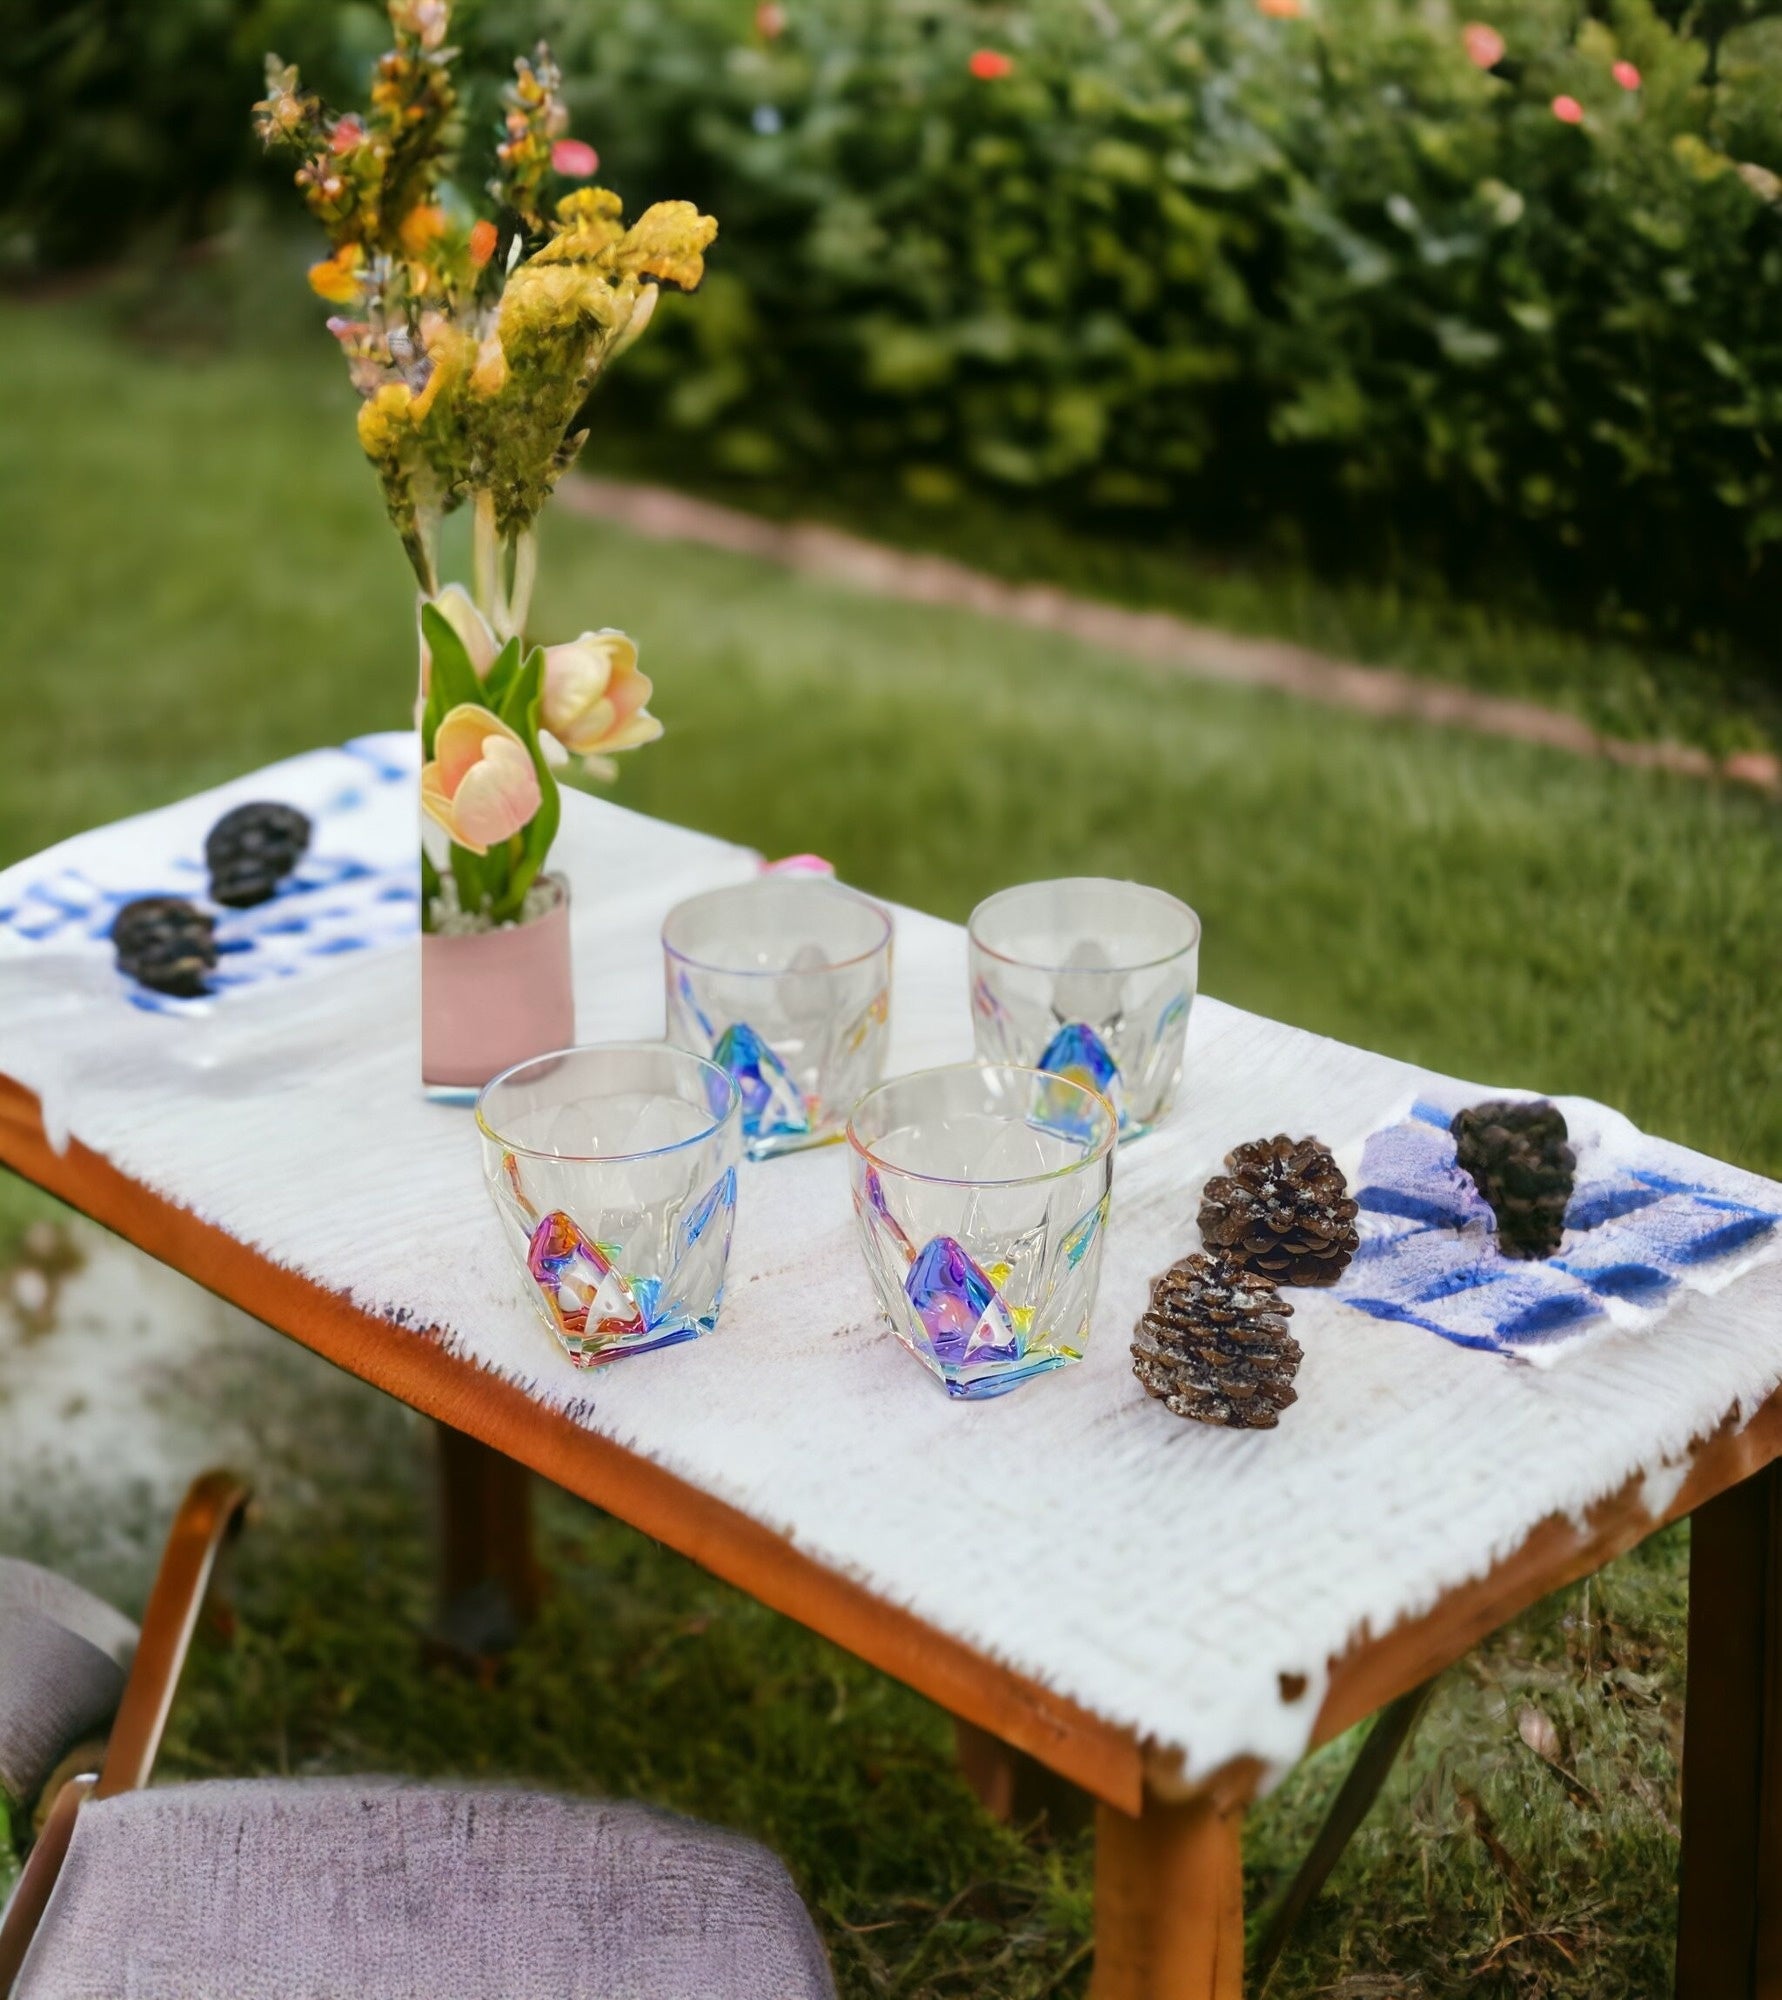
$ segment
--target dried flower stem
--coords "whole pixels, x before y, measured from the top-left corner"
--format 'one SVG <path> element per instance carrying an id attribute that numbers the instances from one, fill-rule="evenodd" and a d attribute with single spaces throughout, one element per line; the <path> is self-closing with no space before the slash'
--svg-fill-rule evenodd
<path id="1" fill-rule="evenodd" d="M 537 573 L 537 540 L 535 530 L 526 529 L 512 538 L 513 570 L 511 591 L 508 602 L 506 633 L 514 635 L 523 635 Z"/>

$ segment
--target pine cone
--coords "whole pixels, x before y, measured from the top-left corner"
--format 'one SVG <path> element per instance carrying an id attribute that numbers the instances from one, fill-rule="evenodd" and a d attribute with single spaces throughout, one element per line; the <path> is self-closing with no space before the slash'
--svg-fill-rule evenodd
<path id="1" fill-rule="evenodd" d="M 1545 1258 L 1557 1250 L 1563 1235 L 1566 1210 L 1574 1184 L 1576 1157 L 1567 1140 L 1565 1116 L 1549 1101 L 1492 1101 L 1461 1110 L 1450 1123 L 1460 1167 L 1470 1176 L 1495 1215 L 1499 1246 L 1505 1256 L 1520 1259 Z"/>
<path id="2" fill-rule="evenodd" d="M 119 969 L 145 986 L 179 997 L 196 997 L 206 991 L 206 977 L 217 961 L 213 919 L 182 899 L 173 897 L 146 897 L 127 903 L 118 913 L 110 930 Z"/>
<path id="3" fill-rule="evenodd" d="M 1247 1268 L 1284 1285 L 1334 1285 L 1357 1248 L 1356 1203 L 1347 1197 L 1347 1183 L 1328 1148 L 1313 1137 L 1295 1141 L 1282 1134 L 1238 1147 L 1226 1157 L 1227 1174 L 1208 1180 L 1197 1219 L 1206 1246 L 1223 1250 Z"/>
<path id="4" fill-rule="evenodd" d="M 1275 1428 L 1281 1410 L 1297 1400 L 1292 1381 L 1304 1355 L 1285 1325 L 1293 1310 L 1269 1280 L 1245 1270 L 1225 1254 L 1194 1254 L 1182 1259 L 1153 1282 L 1149 1306 L 1137 1326 L 1132 1347 L 1134 1371 L 1146 1390 L 1180 1417 L 1236 1428 Z"/>
<path id="5" fill-rule="evenodd" d="M 276 802 L 250 802 L 229 810 L 206 836 L 205 855 L 210 874 L 210 893 L 214 901 L 229 907 L 247 907 L 269 900 L 306 850 L 312 833 L 309 819 L 295 808 Z"/>

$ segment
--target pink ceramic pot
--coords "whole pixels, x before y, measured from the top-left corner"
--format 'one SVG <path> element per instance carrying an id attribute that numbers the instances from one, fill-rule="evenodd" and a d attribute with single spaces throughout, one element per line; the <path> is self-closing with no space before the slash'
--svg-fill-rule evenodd
<path id="1" fill-rule="evenodd" d="M 555 874 L 544 879 L 558 891 L 553 907 L 531 922 L 468 935 L 422 934 L 422 1065 L 424 1085 L 434 1088 L 478 1088 L 513 1063 L 575 1043 L 568 884 Z"/>

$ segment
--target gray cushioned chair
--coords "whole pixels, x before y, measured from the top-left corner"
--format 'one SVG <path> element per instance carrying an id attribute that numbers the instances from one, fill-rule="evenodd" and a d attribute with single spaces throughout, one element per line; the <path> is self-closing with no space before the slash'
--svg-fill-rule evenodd
<path id="1" fill-rule="evenodd" d="M 13 2000 L 725 2000 L 834 2000 L 822 1944 L 781 1862 L 750 1840 L 648 1808 L 503 1790 L 463 1790 L 373 1780 L 211 1781 L 81 1802 L 79 1779 L 58 1800 L 33 1866 L 60 1866 L 13 1991 Z"/>
<path id="2" fill-rule="evenodd" d="M 14 1559 L 0 1558 L 0 1793 L 13 1806 L 29 1809 L 64 1755 L 82 1739 L 106 1732 L 120 1703 L 139 1637 L 138 1628 L 108 1605 L 54 1573 Z"/>
<path id="3" fill-rule="evenodd" d="M 103 1601 L 49 1570 L 12 1558 L 0 1557 L 0 1795 L 24 1824 L 48 1782 L 78 1748 L 93 1770 L 105 1758 L 101 1790 L 110 1793 L 146 1783 L 218 1552 L 238 1524 L 249 1494 L 229 1473 L 202 1476 L 188 1492 L 171 1530 L 141 1630 Z"/>

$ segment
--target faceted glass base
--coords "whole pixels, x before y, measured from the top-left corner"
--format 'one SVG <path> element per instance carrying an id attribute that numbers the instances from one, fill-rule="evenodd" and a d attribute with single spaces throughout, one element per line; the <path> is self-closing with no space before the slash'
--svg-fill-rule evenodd
<path id="1" fill-rule="evenodd" d="M 720 1312 L 733 1225 L 741 1142 L 741 1102 L 734 1080 L 710 1062 L 667 1046 L 618 1044 L 560 1052 L 517 1067 L 487 1087 L 478 1110 L 488 1190 L 537 1309 L 573 1364 L 583 1368 L 677 1344 L 713 1330 Z"/>
<path id="2" fill-rule="evenodd" d="M 975 1047 L 983 1062 L 1033 1064 L 1100 1092 L 1115 1106 L 1123 1141 L 1149 1128 L 1169 1111 L 1182 1072 L 1187 1026 L 1197 983 L 1199 923 L 1193 912 L 1165 893 L 1135 884 L 1085 879 L 1027 885 L 994 895 L 972 913 L 969 954 Z"/>
<path id="3" fill-rule="evenodd" d="M 667 1033 L 671 1043 L 710 1057 L 734 1078 L 741 1093 L 743 1133 L 749 1157 L 760 1160 L 840 1139 L 852 1104 L 881 1077 L 888 1038 L 891 926 L 883 909 L 833 882 L 769 877 L 691 899 L 672 910 L 663 928 Z"/>
<path id="4" fill-rule="evenodd" d="M 1088 1337 L 1110 1191 L 1115 1118 L 1105 1096 L 1087 1086 L 1038 1070 L 967 1065 L 898 1079 L 864 1098 L 852 1118 L 853 1198 L 863 1251 L 876 1292 L 897 1338 L 956 1399 L 986 1399 L 1081 1358 Z"/>
<path id="5" fill-rule="evenodd" d="M 1075 1363 L 1083 1357 L 1077 1349 L 1049 1348 L 979 1370 L 952 1369 L 938 1364 L 929 1352 L 904 1336 L 902 1329 L 894 1327 L 902 1344 L 941 1383 L 949 1397 L 958 1400 L 986 1400 L 1008 1393 L 1032 1378 Z"/>
<path id="6" fill-rule="evenodd" d="M 595 1368 L 626 1357 L 651 1352 L 697 1338 L 711 1331 L 716 1324 L 717 1308 L 710 1313 L 680 1321 L 654 1323 L 642 1338 L 612 1341 L 597 1346 L 565 1339 L 564 1346 L 572 1364 L 580 1368 Z"/>

